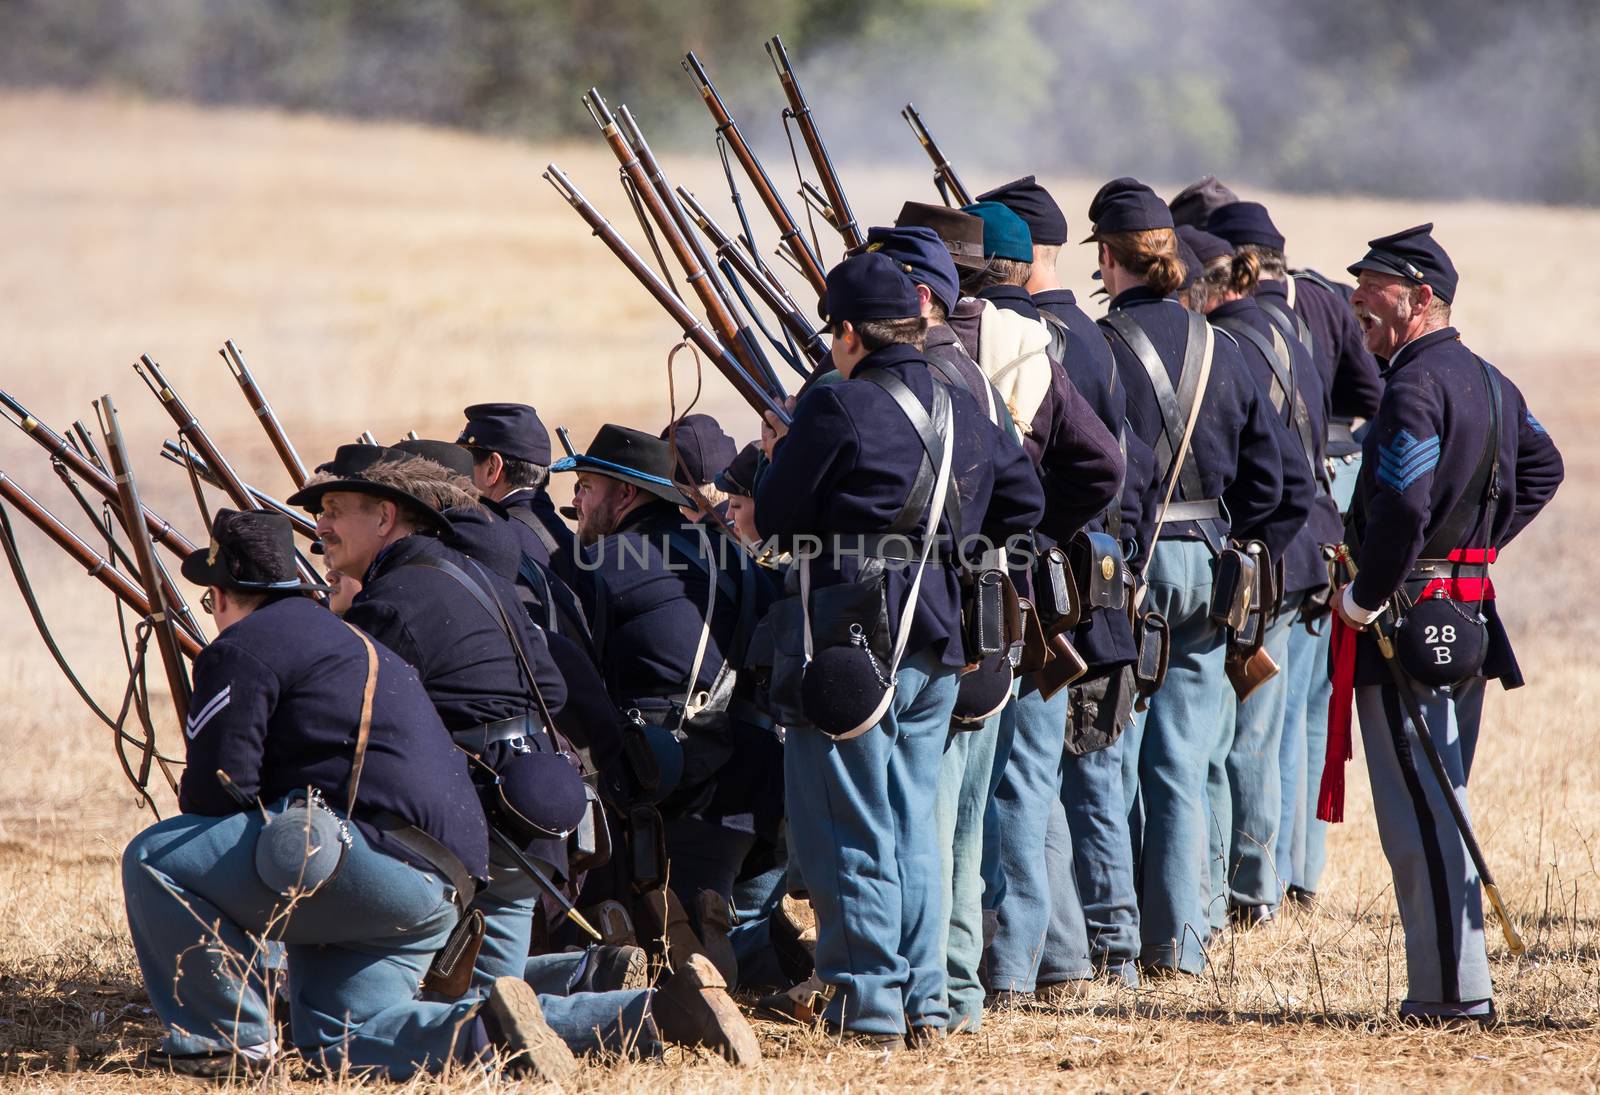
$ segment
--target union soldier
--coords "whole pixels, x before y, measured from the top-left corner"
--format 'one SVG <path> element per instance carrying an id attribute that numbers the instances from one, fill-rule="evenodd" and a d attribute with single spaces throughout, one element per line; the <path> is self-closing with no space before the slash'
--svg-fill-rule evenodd
<path id="1" fill-rule="evenodd" d="M 1186 226 L 1177 229 L 1207 266 L 1207 316 L 1211 323 L 1232 339 L 1275 412 L 1282 458 L 1285 505 L 1275 520 L 1294 519 L 1300 524 L 1282 554 L 1274 556 L 1273 604 L 1263 606 L 1261 646 L 1278 670 L 1241 699 L 1227 691 L 1211 761 L 1211 923 L 1218 930 L 1226 917 L 1246 926 L 1272 919 L 1282 892 L 1272 856 L 1281 815 L 1279 762 L 1289 682 L 1309 667 L 1294 665 L 1290 643 L 1304 606 L 1324 599 L 1328 582 L 1325 547 L 1339 540 L 1342 527 L 1327 488 L 1323 454 L 1326 435 L 1327 397 L 1306 346 L 1281 330 L 1256 300 L 1259 264 L 1253 253 L 1237 253 L 1226 239 Z"/>
<path id="2" fill-rule="evenodd" d="M 693 503 L 698 497 L 698 503 L 684 508 L 684 515 L 691 520 L 700 521 L 705 519 L 703 507 L 716 511 L 719 516 L 726 516 L 726 499 L 715 486 L 716 477 L 735 457 L 738 447 L 715 418 L 706 414 L 689 414 L 681 417 L 661 431 L 660 439 L 669 441 L 675 454 L 673 479 Z"/>
<path id="3" fill-rule="evenodd" d="M 1062 751 L 1059 800 L 1051 808 L 1045 854 L 1052 890 L 1050 927 L 1040 961 L 1039 981 L 1047 985 L 1068 981 L 1082 922 L 1094 967 L 1136 985 L 1139 944 L 1138 912 L 1122 779 L 1122 735 L 1133 715 L 1134 632 L 1127 611 L 1085 607 L 1084 617 L 1070 637 L 1088 667 L 1072 688 L 1068 747 Z M 1138 542 L 1154 522 L 1154 454 L 1127 426 L 1125 397 L 1105 334 L 1077 304 L 1074 293 L 1059 284 L 1059 251 L 1069 238 L 1066 216 L 1049 192 L 1031 174 L 977 196 L 979 201 L 999 201 L 1025 221 L 1034 247 L 1026 288 L 1043 319 L 1071 337 L 1063 363 L 1071 380 L 1121 447 L 1126 467 L 1121 495 L 1086 527 L 1123 542 L 1125 555 L 1136 561 L 1149 545 Z M 1076 891 L 1064 881 L 1070 877 L 1076 881 Z"/>
<path id="4" fill-rule="evenodd" d="M 1325 460 L 1331 494 L 1340 514 L 1349 509 L 1360 467 L 1360 447 L 1352 432 L 1355 422 L 1370 420 L 1376 413 L 1383 387 L 1376 361 L 1364 345 L 1362 333 L 1349 304 L 1350 286 L 1335 285 L 1313 271 L 1290 271 L 1285 255 L 1285 240 L 1261 204 L 1237 201 L 1215 209 L 1212 231 L 1228 240 L 1242 253 L 1255 256 L 1261 268 L 1256 297 L 1286 336 L 1308 345 L 1323 383 L 1328 409 Z M 1291 633 L 1291 675 L 1281 758 L 1283 812 L 1275 854 L 1277 870 L 1289 899 L 1302 904 L 1313 902 L 1324 863 L 1325 824 L 1315 817 L 1326 740 L 1328 703 L 1332 685 L 1326 670 L 1330 625 L 1326 610 Z"/>
<path id="5" fill-rule="evenodd" d="M 756 520 L 764 536 L 815 537 L 826 549 L 801 561 L 802 597 L 784 603 L 816 622 L 819 647 L 793 688 L 802 711 L 785 740 L 785 769 L 792 849 L 818 915 L 816 962 L 819 978 L 836 990 L 823 1015 L 827 1028 L 887 1048 L 939 1038 L 949 1018 L 944 945 L 946 923 L 934 813 L 960 669 L 969 661 L 963 640 L 956 552 L 932 553 L 931 533 L 948 545 L 981 534 L 997 545 L 1031 530 L 1043 515 L 1043 492 L 1030 462 L 964 391 L 936 383 L 921 348 L 926 325 L 916 284 L 886 255 L 869 253 L 848 258 L 830 272 L 822 312 L 830 327 L 833 361 L 844 382 L 814 389 L 800 400 L 757 490 Z M 780 651 L 798 649 L 802 621 L 786 617 L 790 626 L 774 637 Z M 859 590 L 885 613 L 853 610 Z"/>
<path id="6" fill-rule="evenodd" d="M 729 978 L 737 975 L 721 937 L 728 931 L 731 890 L 751 849 L 775 842 L 782 813 L 781 748 L 770 718 L 753 704 L 754 680 L 744 671 L 751 635 L 773 596 L 767 573 L 717 529 L 686 519 L 681 511 L 690 502 L 674 482 L 673 456 L 667 440 L 610 423 L 602 427 L 586 450 L 555 463 L 554 472 L 576 472 L 574 496 L 585 559 L 607 591 L 604 613 L 597 619 L 601 673 L 621 709 L 637 712 L 649 738 L 660 749 L 664 784 L 656 790 L 671 878 L 662 868 L 654 887 L 632 879 L 632 886 L 651 891 L 639 907 L 663 929 L 678 921 L 681 904 Z M 678 937 L 686 948 L 698 945 L 687 935 Z"/>
<path id="7" fill-rule="evenodd" d="M 1169 628 L 1171 651 L 1165 682 L 1125 733 L 1125 783 L 1141 880 L 1142 965 L 1197 974 L 1203 967 L 1207 926 L 1201 904 L 1205 858 L 1205 775 L 1212 742 L 1202 728 L 1214 727 L 1224 690 L 1224 634 L 1212 617 L 1214 559 L 1230 542 L 1258 538 L 1283 506 L 1282 459 L 1270 411 L 1236 348 L 1173 298 L 1184 277 L 1170 212 L 1148 187 L 1129 177 L 1103 185 L 1089 208 L 1102 279 L 1112 300 L 1105 320 L 1126 397 L 1129 425 L 1156 454 L 1163 501 L 1156 520 L 1159 533 L 1145 569 L 1146 591 L 1140 611 L 1159 613 Z M 1200 386 L 1210 348 L 1209 381 Z"/>
<path id="8" fill-rule="evenodd" d="M 362 586 L 345 619 L 383 641 L 413 665 L 451 738 L 472 757 L 491 810 L 491 825 L 550 877 L 566 880 L 566 837 L 580 821 L 587 805 L 579 772 L 558 741 L 550 720 L 565 707 L 565 687 L 540 630 L 526 617 L 511 583 L 443 541 L 457 532 L 436 503 L 451 498 L 470 514 L 475 503 L 470 481 L 455 477 L 435 461 L 379 446 L 347 445 L 288 501 L 314 512 L 329 563 L 346 574 L 362 574 Z M 549 1023 L 574 1050 L 660 1052 L 660 1039 L 709 1044 L 725 1052 L 748 1033 L 712 968 L 684 969 L 670 986 L 675 1008 L 654 1008 L 638 963 L 620 961 L 609 970 L 616 981 L 594 987 L 617 990 L 540 996 Z M 472 903 L 485 917 L 485 931 L 472 977 L 478 991 L 504 977 L 526 978 L 538 888 L 511 851 L 497 843 L 491 853 L 491 880 Z M 480 531 L 505 530 L 501 523 L 480 522 Z M 466 549 L 471 542 L 463 536 L 453 542 Z"/>
<path id="9" fill-rule="evenodd" d="M 763 454 L 759 442 L 749 442 L 717 476 L 713 485 L 728 498 L 728 520 L 743 545 L 752 549 L 759 545 L 760 539 L 754 519 L 754 496 Z"/>
<path id="10" fill-rule="evenodd" d="M 295 568 L 292 530 L 281 515 L 218 511 L 210 545 L 183 560 L 183 576 L 207 589 L 205 603 L 220 631 L 196 661 L 178 814 L 141 832 L 125 851 L 123 873 L 131 933 L 153 1007 L 170 1032 L 150 1060 L 185 1074 L 218 1077 L 265 1067 L 277 1051 L 268 998 L 248 975 L 263 936 L 287 943 L 292 1038 L 303 1054 L 323 1068 L 377 1069 L 398 1080 L 490 1047 L 531 1055 L 522 1064 L 547 1080 L 562 1079 L 574 1069 L 571 1056 L 543 1024 L 537 999 L 518 978 L 494 982 L 488 1001 L 428 1002 L 417 996 L 424 973 L 489 869 L 486 825 L 462 755 L 452 745 L 415 673 L 401 659 L 310 600 Z M 323 851 L 306 852 L 313 831 Z"/>
<path id="11" fill-rule="evenodd" d="M 1452 683 L 1423 683 L 1409 668 L 1404 675 L 1452 786 L 1444 789 L 1424 762 L 1420 733 L 1369 634 L 1355 643 L 1355 696 L 1382 846 L 1392 868 L 1395 893 L 1405 933 L 1408 988 L 1400 1016 L 1424 1021 L 1492 1020 L 1495 1014 L 1485 944 L 1479 879 L 1444 797 L 1454 794 L 1464 810 L 1486 681 L 1497 678 L 1508 689 L 1523 683 L 1497 608 L 1488 570 L 1499 554 L 1549 503 L 1564 476 L 1560 453 L 1514 383 L 1468 348 L 1449 319 L 1459 277 L 1448 255 L 1427 223 L 1370 241 L 1368 253 L 1348 270 L 1360 279 L 1352 299 L 1367 345 L 1383 366 L 1385 393 L 1368 434 L 1349 532 L 1359 575 L 1336 594 L 1335 605 L 1345 625 L 1363 630 L 1393 605 L 1460 602 L 1462 638 L 1484 618 L 1486 656 Z"/>

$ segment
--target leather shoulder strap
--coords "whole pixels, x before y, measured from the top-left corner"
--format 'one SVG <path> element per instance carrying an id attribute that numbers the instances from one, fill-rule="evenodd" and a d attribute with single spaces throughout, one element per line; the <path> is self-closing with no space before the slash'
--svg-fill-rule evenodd
<path id="1" fill-rule="evenodd" d="M 1494 514 L 1500 491 L 1499 474 L 1502 404 L 1500 386 L 1493 370 L 1481 357 L 1477 357 L 1487 391 L 1490 412 L 1488 433 L 1485 446 L 1472 478 L 1447 517 L 1422 550 L 1421 557 L 1442 558 L 1463 545 L 1460 541 L 1470 530 L 1480 508 L 1485 509 L 1491 540 L 1493 535 Z M 1486 543 L 1484 547 L 1494 547 L 1493 543 Z"/>
<path id="2" fill-rule="evenodd" d="M 522 524 L 535 534 L 549 553 L 554 554 L 559 550 L 559 545 L 550 529 L 530 511 L 522 506 L 506 507 L 507 514 L 513 519 Z"/>
<path id="3" fill-rule="evenodd" d="M 1180 488 L 1179 499 L 1186 500 L 1203 500 L 1197 467 L 1185 456 L 1180 463 L 1176 458 L 1184 432 L 1199 393 L 1199 359 L 1209 345 L 1204 317 L 1189 312 L 1183 365 L 1177 388 L 1173 387 L 1166 365 L 1152 341 L 1134 317 L 1126 311 L 1114 310 L 1103 320 L 1122 340 L 1146 371 L 1163 421 L 1163 433 L 1157 438 L 1156 455 L 1162 479 L 1174 474 Z"/>
<path id="4" fill-rule="evenodd" d="M 879 369 L 869 371 L 863 379 L 875 384 L 891 396 L 917 432 L 923 448 L 923 459 L 907 507 L 914 500 L 918 503 L 911 515 L 911 529 L 927 504 L 936 474 L 933 470 L 940 462 L 944 449 L 952 440 L 939 430 L 914 393 L 897 377 Z M 958 492 L 948 491 L 944 493 L 943 506 L 946 519 L 950 522 L 952 535 L 958 540 L 962 537 Z M 948 411 L 949 396 L 942 386 L 936 384 L 932 390 L 936 407 L 944 404 L 953 428 L 953 417 Z M 927 472 L 930 488 L 927 495 L 918 496 Z M 906 515 L 904 508 L 896 521 L 897 527 Z M 910 531 L 896 527 L 893 531 Z M 932 531 L 937 532 L 936 519 Z"/>
<path id="5" fill-rule="evenodd" d="M 366 634 L 353 625 L 346 623 L 351 632 L 359 639 L 365 651 L 366 673 L 346 806 L 347 817 L 354 814 L 359 783 L 363 772 L 371 732 L 373 709 L 378 673 L 378 657 L 374 645 Z"/>
<path id="6" fill-rule="evenodd" d="M 1310 329 L 1304 318 L 1291 309 L 1287 311 L 1271 296 L 1256 296 L 1257 302 L 1286 338 L 1295 338 L 1310 352 L 1314 352 L 1314 343 Z"/>
<path id="7" fill-rule="evenodd" d="M 1274 407 L 1294 429 L 1301 443 L 1303 453 L 1317 481 L 1328 487 L 1326 472 L 1316 454 L 1316 438 L 1311 425 L 1308 407 L 1299 389 L 1291 352 L 1282 332 L 1275 327 L 1271 341 L 1257 329 L 1238 317 L 1219 321 L 1218 326 L 1248 341 L 1263 355 L 1273 376 L 1273 384 L 1270 395 Z"/>

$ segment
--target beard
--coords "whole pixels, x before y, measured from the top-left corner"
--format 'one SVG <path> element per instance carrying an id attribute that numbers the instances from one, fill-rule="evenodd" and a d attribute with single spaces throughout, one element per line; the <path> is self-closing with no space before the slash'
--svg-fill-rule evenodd
<path id="1" fill-rule="evenodd" d="M 615 499 L 608 494 L 604 499 L 592 498 L 579 505 L 579 513 L 576 534 L 581 546 L 590 547 L 614 531 L 618 522 L 620 508 Z"/>

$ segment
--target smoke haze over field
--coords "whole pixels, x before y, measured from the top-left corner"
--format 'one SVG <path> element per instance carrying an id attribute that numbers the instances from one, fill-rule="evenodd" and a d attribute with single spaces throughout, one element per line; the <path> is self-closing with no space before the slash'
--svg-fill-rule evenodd
<path id="1" fill-rule="evenodd" d="M 331 0 L 14 0 L 0 8 L 0 83 L 113 88 L 207 103 L 260 103 L 319 112 L 401 118 L 538 138 L 586 132 L 579 95 L 594 83 L 614 102 L 629 102 L 660 146 L 707 145 L 708 119 L 677 63 L 686 49 L 698 50 L 740 121 L 774 161 L 786 150 L 777 120 L 781 99 L 761 42 L 782 33 L 838 159 L 913 160 L 921 155 L 896 113 L 913 99 L 958 167 L 974 178 L 1039 169 L 1183 179 L 1211 171 L 1248 185 L 1317 192 L 1491 197 L 1600 204 L 1600 75 L 1588 59 L 1600 53 L 1600 5 L 1590 0 L 1412 0 L 1348 0 L 1336 5 L 1277 0 L 1150 0 L 1114 6 L 1087 0 L 392 0 L 380 5 Z"/>

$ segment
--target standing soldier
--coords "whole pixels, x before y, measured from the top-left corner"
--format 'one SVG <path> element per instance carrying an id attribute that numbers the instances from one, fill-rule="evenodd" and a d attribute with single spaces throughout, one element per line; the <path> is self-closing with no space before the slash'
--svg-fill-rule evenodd
<path id="1" fill-rule="evenodd" d="M 1051 929 L 1041 959 L 1040 980 L 1046 983 L 1067 980 L 1059 955 L 1074 950 L 1079 912 L 1071 907 L 1075 893 L 1062 876 L 1070 871 L 1075 878 L 1091 957 L 1097 969 L 1133 985 L 1138 981 L 1139 928 L 1132 856 L 1122 778 L 1122 739 L 1133 713 L 1132 663 L 1136 655 L 1132 625 L 1126 610 L 1085 606 L 1085 618 L 1073 631 L 1070 639 L 1087 664 L 1084 676 L 1072 686 L 1070 723 L 1062 756 L 1059 800 L 1052 808 L 1045 846 L 1052 902 Z M 979 196 L 978 200 L 1004 203 L 1026 223 L 1033 242 L 1033 259 L 1026 287 L 1043 320 L 1066 334 L 1064 365 L 1071 381 L 1118 442 L 1126 467 L 1121 495 L 1086 527 L 1123 543 L 1129 557 L 1149 549 L 1135 541 L 1149 498 L 1154 455 L 1127 427 L 1124 393 L 1105 334 L 1077 304 L 1074 293 L 1059 284 L 1059 251 L 1069 237 L 1065 214 L 1046 189 L 1028 175 Z"/>
<path id="2" fill-rule="evenodd" d="M 1432 606 L 1446 622 L 1419 648 L 1410 634 L 1401 638 L 1399 684 L 1369 635 L 1355 642 L 1355 693 L 1380 839 L 1390 864 L 1405 937 L 1409 989 L 1399 1014 L 1416 1021 L 1492 1021 L 1495 1014 L 1484 936 L 1480 881 L 1445 796 L 1455 796 L 1464 811 L 1486 680 L 1497 677 L 1508 688 L 1523 683 L 1498 613 L 1488 572 L 1498 553 L 1545 507 L 1563 478 L 1561 455 L 1512 382 L 1465 346 L 1449 318 L 1459 278 L 1449 257 L 1425 224 L 1370 241 L 1368 254 L 1348 269 L 1360 279 L 1352 300 L 1368 347 L 1383 365 L 1385 394 L 1364 442 L 1364 460 L 1351 518 L 1350 543 L 1360 574 L 1337 592 L 1335 603 L 1343 623 L 1361 632 L 1377 620 L 1387 633 L 1428 630 L 1413 618 Z M 1446 788 L 1419 758 L 1435 751 L 1451 782 Z M 1348 734 L 1348 724 L 1330 726 L 1330 739 Z"/>
<path id="3" fill-rule="evenodd" d="M 1128 729 L 1124 755 L 1127 801 L 1138 826 L 1134 834 L 1141 883 L 1141 964 L 1148 970 L 1197 974 L 1203 969 L 1208 931 L 1201 906 L 1205 861 L 1206 771 L 1224 688 L 1224 633 L 1213 616 L 1213 566 L 1229 542 L 1253 539 L 1282 506 L 1282 459 L 1269 410 L 1235 347 L 1172 296 L 1185 279 L 1170 212 L 1148 187 L 1128 177 L 1103 185 L 1089 208 L 1100 271 L 1112 305 L 1102 324 L 1108 332 L 1127 400 L 1129 425 L 1156 454 L 1161 497 L 1141 612 L 1160 614 L 1170 631 L 1170 661 L 1164 684 Z"/>
<path id="4" fill-rule="evenodd" d="M 774 669 L 775 702 L 796 705 L 810 724 L 791 725 L 784 749 L 792 848 L 817 912 L 816 966 L 821 980 L 836 989 L 823 1017 L 828 1029 L 885 1048 L 937 1039 L 946 1027 L 945 911 L 933 815 L 960 670 L 968 661 L 962 633 L 958 557 L 948 546 L 980 533 L 997 546 L 1030 531 L 1043 514 L 1043 495 L 1031 464 L 965 393 L 935 382 L 922 351 L 926 325 L 916 284 L 886 255 L 867 253 L 848 258 L 830 272 L 822 312 L 831 330 L 833 363 L 846 381 L 812 390 L 797 405 L 792 424 L 776 442 L 771 466 L 758 487 L 756 517 L 763 536 L 778 536 L 797 548 L 820 542 L 821 551 L 801 560 L 802 596 L 775 609 L 775 644 L 781 652 L 815 644 L 815 654 Z"/>

